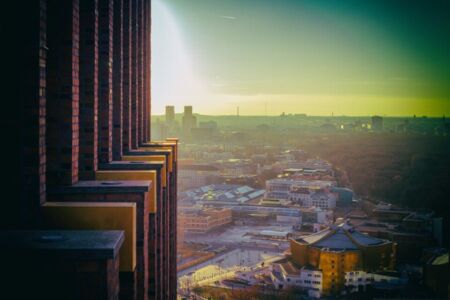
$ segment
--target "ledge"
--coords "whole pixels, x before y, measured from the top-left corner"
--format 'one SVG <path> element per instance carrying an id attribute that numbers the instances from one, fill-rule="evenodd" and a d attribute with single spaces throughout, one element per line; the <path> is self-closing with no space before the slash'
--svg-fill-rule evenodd
<path id="1" fill-rule="evenodd" d="M 118 193 L 116 194 L 138 193 L 144 193 L 150 191 L 151 181 L 138 181 L 80 181 L 74 185 L 68 186 L 63 186 L 51 188 L 48 190 L 49 194 L 102 194 L 107 193 L 111 194 Z"/>
<path id="2" fill-rule="evenodd" d="M 169 156 L 172 152 L 172 150 L 168 149 L 158 149 L 152 150 L 142 149 L 138 149 L 136 150 L 128 151 L 124 152 L 123 156 L 132 155 L 130 156 L 155 155 L 164 155 Z"/>
<path id="3" fill-rule="evenodd" d="M 125 170 L 156 170 L 164 168 L 164 164 L 165 163 L 156 161 L 152 162 L 144 161 L 112 161 L 114 162 L 99 165 L 99 170 L 118 170 L 116 171 Z"/>
<path id="4" fill-rule="evenodd" d="M 23 254 L 36 255 L 44 257 L 72 259 L 75 260 L 89 260 L 112 259 L 117 256 L 124 241 L 124 232 L 119 230 L 82 230 L 78 231 L 58 230 L 31 230 L 27 231 L 19 230 L 13 230 L 9 231 L 0 231 L 0 252 L 10 252 L 16 254 Z"/>

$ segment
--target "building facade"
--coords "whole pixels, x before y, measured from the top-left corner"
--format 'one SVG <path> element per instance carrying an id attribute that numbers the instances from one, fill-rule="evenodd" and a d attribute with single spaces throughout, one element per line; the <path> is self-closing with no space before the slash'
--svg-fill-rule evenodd
<path id="1" fill-rule="evenodd" d="M 306 266 L 322 273 L 321 287 L 322 293 L 326 295 L 333 294 L 340 294 L 346 291 L 345 287 L 349 284 L 349 277 L 353 276 L 357 272 L 362 272 L 371 273 L 384 270 L 393 269 L 395 262 L 395 244 L 389 241 L 367 236 L 355 230 L 346 224 L 342 224 L 338 226 L 333 226 L 313 234 L 296 239 L 291 239 L 291 260 L 300 267 Z"/>
<path id="2" fill-rule="evenodd" d="M 223 208 L 221 209 L 205 209 L 187 212 L 188 211 L 183 212 L 180 216 L 181 223 L 183 224 L 185 232 L 196 233 L 205 233 L 232 223 L 232 213 L 231 209 L 227 208 Z"/>
<path id="3" fill-rule="evenodd" d="M 3 298 L 82 299 L 176 299 L 176 255 L 177 167 L 178 145 L 177 139 L 153 141 L 150 134 L 151 104 L 150 94 L 151 0 L 33 0 L 28 2 L 8 1 L 3 4 L 0 28 L 8 46 L 0 50 L 5 62 L 2 69 L 8 76 L 3 80 L 2 91 L 9 100 L 4 103 L 5 116 L 1 118 L 0 132 L 9 146 L 0 148 L 2 157 L 7 157 L 3 169 L 8 176 L 3 183 L 9 200 L 3 203 L 2 211 L 6 212 L 0 221 L 0 254 L 15 263 L 2 266 L 2 289 L 0 293 Z"/>
<path id="4" fill-rule="evenodd" d="M 288 178 L 286 179 L 271 179 L 266 181 L 266 198 L 283 199 L 289 199 L 291 195 L 291 191 L 294 192 L 302 188 L 305 188 L 309 190 L 317 189 L 325 189 L 330 188 L 336 186 L 336 181 L 311 180 L 296 180 Z M 301 197 L 300 195 L 297 197 Z"/>
<path id="5" fill-rule="evenodd" d="M 183 134 L 186 138 L 191 136 L 191 131 L 192 129 L 197 127 L 197 120 L 196 116 L 193 115 L 193 111 L 192 106 L 185 106 L 184 109 L 184 113 L 182 119 L 182 126 Z"/>

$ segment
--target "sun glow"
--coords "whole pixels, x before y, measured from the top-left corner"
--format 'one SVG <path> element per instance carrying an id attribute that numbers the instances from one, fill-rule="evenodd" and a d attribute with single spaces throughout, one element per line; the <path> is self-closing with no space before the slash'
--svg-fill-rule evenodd
<path id="1" fill-rule="evenodd" d="M 152 67 L 152 114 L 163 114 L 165 105 L 175 105 L 177 111 L 181 111 L 184 105 L 200 106 L 200 104 L 208 98 L 208 91 L 193 71 L 188 53 L 177 24 L 168 7 L 160 1 L 154 1 L 152 4 Z"/>

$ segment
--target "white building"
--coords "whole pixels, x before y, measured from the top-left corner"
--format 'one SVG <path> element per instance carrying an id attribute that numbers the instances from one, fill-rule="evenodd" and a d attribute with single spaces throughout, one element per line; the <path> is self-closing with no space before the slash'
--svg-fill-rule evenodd
<path id="1" fill-rule="evenodd" d="M 298 180 L 292 179 L 286 178 L 288 179 L 272 179 L 266 181 L 266 198 L 285 199 L 289 199 L 290 194 L 293 187 L 301 188 L 316 189 L 323 189 L 332 187 L 336 186 L 336 181 L 318 180 Z"/>
<path id="2" fill-rule="evenodd" d="M 266 180 L 266 198 L 288 200 L 294 203 L 300 204 L 301 207 L 309 208 L 310 207 L 318 207 L 324 209 L 333 209 L 336 207 L 337 195 L 328 189 L 336 185 L 335 181 L 309 180 L 277 179 Z"/>
<path id="3" fill-rule="evenodd" d="M 322 275 L 322 271 L 305 267 L 299 268 L 295 266 L 292 262 L 284 260 L 272 263 L 272 271 L 270 276 L 276 289 L 281 289 L 294 286 L 307 290 L 309 297 L 320 298 L 322 294 L 322 284 L 323 280 Z M 359 270 L 349 272 L 345 272 L 344 284 L 347 288 L 341 293 L 343 294 L 361 291 L 365 291 L 367 286 L 374 284 L 380 283 L 397 285 L 400 284 L 406 284 L 407 280 L 391 274 L 375 273 L 369 273 Z"/>
<path id="4" fill-rule="evenodd" d="M 310 297 L 319 298 L 322 292 L 322 271 L 303 267 L 304 268 L 299 268 L 295 266 L 292 262 L 286 261 L 280 261 L 272 264 L 272 271 L 270 275 L 274 285 L 276 289 L 281 289 L 293 286 L 301 288 L 307 290 Z"/>

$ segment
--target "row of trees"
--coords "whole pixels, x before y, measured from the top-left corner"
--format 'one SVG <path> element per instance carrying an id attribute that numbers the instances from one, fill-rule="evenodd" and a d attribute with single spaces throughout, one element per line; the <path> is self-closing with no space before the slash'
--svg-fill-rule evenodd
<path id="1" fill-rule="evenodd" d="M 374 202 L 385 201 L 405 207 L 415 209 L 431 209 L 444 218 L 444 225 L 447 233 L 450 232 L 448 217 L 450 213 L 450 141 L 447 137 L 412 135 L 382 134 L 354 134 L 346 135 L 311 136 L 303 138 L 299 146 L 318 156 L 325 158 L 341 169 L 346 171 L 353 188 L 358 195 L 367 197 Z M 444 231 L 444 237 L 449 236 Z M 444 242 L 449 243 L 448 239 Z"/>

